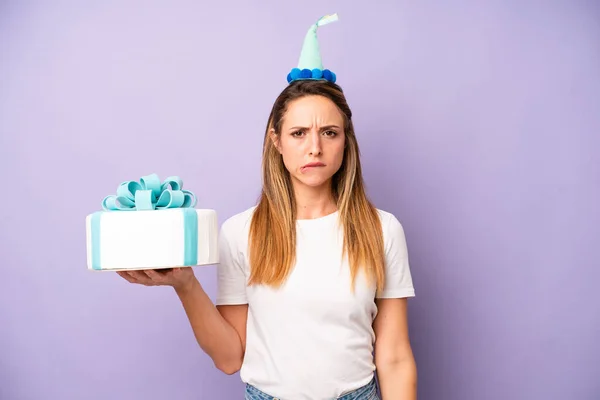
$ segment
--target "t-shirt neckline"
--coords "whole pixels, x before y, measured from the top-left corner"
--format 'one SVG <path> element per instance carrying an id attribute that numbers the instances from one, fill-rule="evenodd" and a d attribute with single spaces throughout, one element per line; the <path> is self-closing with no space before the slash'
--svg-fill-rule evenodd
<path id="1" fill-rule="evenodd" d="M 335 210 L 334 212 L 315 218 L 300 219 L 296 219 L 297 223 L 305 225 L 306 224 L 317 223 L 321 222 L 326 221 L 335 217 L 339 214 L 339 210 Z"/>

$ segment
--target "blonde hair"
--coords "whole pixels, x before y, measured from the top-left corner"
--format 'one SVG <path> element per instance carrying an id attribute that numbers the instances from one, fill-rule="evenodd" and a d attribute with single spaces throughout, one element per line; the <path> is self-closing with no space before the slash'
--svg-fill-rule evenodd
<path id="1" fill-rule="evenodd" d="M 270 137 L 270 133 L 273 129 L 276 135 L 280 134 L 284 115 L 290 102 L 305 96 L 315 95 L 324 96 L 335 103 L 343 115 L 346 144 L 341 168 L 332 176 L 332 193 L 338 207 L 339 217 L 344 232 L 343 255 L 348 256 L 353 288 L 358 272 L 363 269 L 369 282 L 376 284 L 377 290 L 381 290 L 385 282 L 384 267 L 385 263 L 383 237 L 381 224 L 377 210 L 368 199 L 365 192 L 360 161 L 360 154 L 351 118 L 352 114 L 342 90 L 337 84 L 325 81 L 306 80 L 293 82 L 285 88 L 275 101 L 269 117 L 264 139 L 262 161 L 262 191 L 251 221 L 249 236 L 249 253 L 250 271 L 249 284 L 262 284 L 276 287 L 285 282 L 295 263 L 296 245 L 296 203 L 289 173 L 285 167 L 281 156 Z"/>

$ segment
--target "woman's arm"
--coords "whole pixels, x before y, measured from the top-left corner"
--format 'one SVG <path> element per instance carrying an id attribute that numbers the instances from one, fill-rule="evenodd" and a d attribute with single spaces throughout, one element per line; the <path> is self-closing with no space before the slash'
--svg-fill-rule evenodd
<path id="1" fill-rule="evenodd" d="M 417 370 L 409 339 L 407 316 L 407 298 L 391 299 L 377 299 L 378 313 L 373 324 L 376 337 L 375 348 L 375 361 L 379 383 L 383 400 L 417 400 Z"/>
<path id="2" fill-rule="evenodd" d="M 150 286 L 157 286 L 168 285 L 174 288 L 182 304 L 193 330 L 196 340 L 205 353 L 211 357 L 215 366 L 220 370 L 228 374 L 232 374 L 238 371 L 241 367 L 244 355 L 248 304 L 216 307 L 208 296 L 195 276 L 191 268 L 176 268 L 167 272 L 160 272 L 151 270 L 119 272 L 121 276 L 130 282 Z"/>
<path id="3" fill-rule="evenodd" d="M 242 365 L 245 349 L 245 341 L 248 304 L 215 307 L 203 289 L 197 279 L 194 279 L 189 288 L 176 290 L 189 320 L 198 344 L 212 359 L 215 366 L 226 374 L 233 374 L 239 371 Z"/>

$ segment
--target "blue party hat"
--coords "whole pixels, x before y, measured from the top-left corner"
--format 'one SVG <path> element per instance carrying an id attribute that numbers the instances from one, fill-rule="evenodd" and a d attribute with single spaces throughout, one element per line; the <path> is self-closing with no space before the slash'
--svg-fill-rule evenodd
<path id="1" fill-rule="evenodd" d="M 328 69 L 324 69 L 320 53 L 320 49 L 317 37 L 317 29 L 321 26 L 328 24 L 332 22 L 338 21 L 338 14 L 325 15 L 310 27 L 304 39 L 303 45 L 300 56 L 299 62 L 297 67 L 292 69 L 287 76 L 288 83 L 299 80 L 325 80 L 336 83 L 336 75 Z"/>

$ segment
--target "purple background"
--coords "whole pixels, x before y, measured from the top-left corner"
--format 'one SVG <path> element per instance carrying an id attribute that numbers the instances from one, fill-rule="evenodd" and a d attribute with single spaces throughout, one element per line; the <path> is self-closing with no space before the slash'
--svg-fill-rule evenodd
<path id="1" fill-rule="evenodd" d="M 173 289 L 132 286 L 114 274 L 86 271 L 84 216 L 99 209 L 103 196 L 113 193 L 120 182 L 155 172 L 162 177 L 178 174 L 199 197 L 199 207 L 217 209 L 221 221 L 255 203 L 260 183 L 260 150 L 268 112 L 290 69 L 296 65 L 305 31 L 321 15 L 338 11 L 341 20 L 318 31 L 324 63 L 336 72 L 353 109 L 369 192 L 378 207 L 396 213 L 406 230 L 417 296 L 410 304 L 410 328 L 419 370 L 420 400 L 593 399 L 600 398 L 600 303 L 598 299 L 600 216 L 600 101 L 600 7 L 592 1 L 532 2 L 508 1 L 398 2 L 289 2 L 141 2 L 2 2 L 0 8 L 0 170 L 4 185 L 0 210 L 0 399 L 240 399 L 244 388 L 238 377 L 221 374 L 198 347 Z M 195 269 L 209 294 L 215 295 L 215 266 Z"/>

